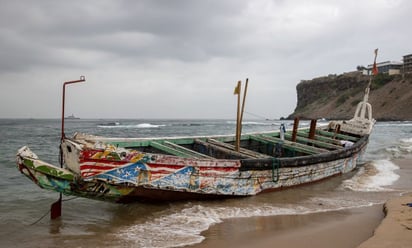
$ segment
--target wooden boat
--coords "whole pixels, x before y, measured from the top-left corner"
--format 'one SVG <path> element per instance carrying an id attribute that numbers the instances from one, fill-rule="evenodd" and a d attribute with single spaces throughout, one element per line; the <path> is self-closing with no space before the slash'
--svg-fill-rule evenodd
<path id="1" fill-rule="evenodd" d="M 365 150 L 375 121 L 372 117 L 372 109 L 368 101 L 369 88 L 367 88 L 364 99 L 360 102 L 352 119 L 345 121 L 331 121 L 327 126 L 317 127 L 313 120 L 310 128 L 299 129 L 296 120 L 293 130 L 286 131 L 282 129 L 271 132 L 252 133 L 240 135 L 240 149 L 235 149 L 236 135 L 165 138 L 109 138 L 77 133 L 72 138 L 64 137 L 61 143 L 61 149 L 64 160 L 64 169 L 41 160 L 27 147 L 21 148 L 17 154 L 17 166 L 21 172 L 42 188 L 56 191 L 64 194 L 117 202 L 148 201 L 163 201 L 250 196 L 265 192 L 314 182 L 351 171 L 356 167 Z"/>
<path id="2" fill-rule="evenodd" d="M 65 85 L 84 82 L 85 78 L 81 75 L 80 80 L 64 82 L 63 87 L 61 155 L 60 167 L 42 161 L 26 146 L 19 149 L 16 157 L 18 170 L 42 188 L 60 192 L 60 199 L 51 206 L 51 219 L 61 216 L 61 194 L 118 202 L 147 201 L 165 201 L 250 196 L 265 192 L 311 183 L 351 171 L 356 168 L 366 147 L 375 122 L 372 116 L 372 108 L 368 101 L 371 77 L 363 99 L 358 105 L 353 118 L 345 121 L 331 121 L 328 125 L 317 127 L 315 119 L 311 123 L 310 128 L 298 129 L 298 119 L 296 119 L 292 130 L 287 131 L 281 126 L 280 130 L 269 132 L 241 134 L 240 104 L 240 81 L 235 89 L 238 99 L 238 122 L 236 135 L 184 137 L 170 138 L 108 138 L 78 133 L 69 138 L 64 135 L 64 127 Z M 374 69 L 376 65 L 377 48 L 375 54 Z M 247 79 L 245 95 L 247 90 Z"/>

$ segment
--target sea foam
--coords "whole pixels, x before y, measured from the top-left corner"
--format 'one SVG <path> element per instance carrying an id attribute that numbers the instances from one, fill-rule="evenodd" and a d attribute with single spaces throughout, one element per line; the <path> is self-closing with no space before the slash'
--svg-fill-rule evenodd
<path id="1" fill-rule="evenodd" d="M 125 124 L 107 125 L 98 125 L 99 128 L 109 128 L 126 129 L 130 129 L 134 128 L 138 129 L 151 128 L 157 128 L 167 126 L 163 124 L 159 125 L 147 123 L 141 123 L 139 124 Z"/>
<path id="2" fill-rule="evenodd" d="M 379 192 L 380 191 L 390 191 L 391 189 L 387 187 L 391 185 L 398 180 L 400 176 L 394 172 L 400 168 L 388 160 L 374 160 L 369 164 L 364 167 L 362 167 L 356 175 L 350 179 L 344 181 L 342 185 L 345 188 L 355 191 L 362 191 L 366 192 L 373 191 Z"/>
<path id="3" fill-rule="evenodd" d="M 346 209 L 364 207 L 370 206 L 377 203 L 360 200 L 353 200 L 337 198 L 314 197 L 302 202 L 298 204 L 289 204 L 273 205 L 269 203 L 254 205 L 242 205 L 238 207 L 230 206 L 194 204 L 188 203 L 180 210 L 173 209 L 169 212 L 165 212 L 159 216 L 143 223 L 137 223 L 118 231 L 115 236 L 125 242 L 130 246 L 141 247 L 178 247 L 196 244 L 202 242 L 204 238 L 201 233 L 207 230 L 213 225 L 220 223 L 225 219 L 236 218 L 242 218 L 264 216 L 291 215 L 300 215 L 341 210 Z"/>

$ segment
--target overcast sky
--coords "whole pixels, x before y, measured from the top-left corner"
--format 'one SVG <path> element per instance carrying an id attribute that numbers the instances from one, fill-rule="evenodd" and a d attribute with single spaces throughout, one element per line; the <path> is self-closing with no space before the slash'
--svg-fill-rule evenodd
<path id="1" fill-rule="evenodd" d="M 85 118 L 234 118 L 236 114 L 236 96 L 232 94 L 237 81 L 249 78 L 248 92 L 245 119 L 257 117 L 278 118 L 292 114 L 297 100 L 296 86 L 300 81 L 330 74 L 337 74 L 355 70 L 357 65 L 372 64 L 374 48 L 379 48 L 378 62 L 388 60 L 401 61 L 403 55 L 412 53 L 412 31 L 411 24 L 412 1 L 403 0 L 322 0 L 312 1 L 260 0 L 172 1 L 118 1 L 94 0 L 86 1 L 0 0 L 0 118 L 58 118 L 61 114 L 62 85 L 64 81 L 77 80 L 82 74 L 87 78 L 84 84 L 71 85 L 67 88 L 66 103 L 66 113 Z"/>

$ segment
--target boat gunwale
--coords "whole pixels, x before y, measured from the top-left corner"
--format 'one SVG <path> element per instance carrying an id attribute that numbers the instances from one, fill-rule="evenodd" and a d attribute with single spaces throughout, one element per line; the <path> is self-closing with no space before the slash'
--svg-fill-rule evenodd
<path id="1" fill-rule="evenodd" d="M 308 165 L 323 163 L 346 158 L 350 157 L 354 154 L 360 151 L 367 145 L 368 141 L 369 135 L 365 135 L 350 147 L 348 147 L 340 149 L 317 154 L 301 156 L 291 157 L 278 158 L 274 157 L 271 159 L 242 159 L 241 162 L 242 165 L 239 170 L 241 171 L 254 170 L 273 170 L 274 167 L 280 168 L 295 167 L 299 167 L 310 166 Z"/>
<path id="2" fill-rule="evenodd" d="M 173 136 L 151 137 L 143 137 L 139 138 L 129 137 L 107 137 L 89 134 L 78 132 L 76 132 L 71 139 L 74 140 L 82 139 L 82 140 L 98 142 L 97 141 L 108 143 L 119 143 L 138 142 L 142 142 L 142 143 L 146 142 L 163 140 L 167 141 L 174 140 L 172 141 L 181 140 L 208 139 L 211 138 L 224 138 L 235 141 L 235 134 L 208 135 L 181 136 Z M 250 132 L 241 134 L 240 138 L 243 140 L 249 139 L 249 135 L 265 134 L 263 135 L 271 134 L 275 134 L 279 135 L 280 131 L 275 131 L 270 131 Z M 299 131 L 309 130 L 309 127 L 303 127 L 296 129 Z M 326 123 L 317 127 L 317 129 L 321 129 L 327 127 Z M 287 130 L 287 132 L 291 132 L 293 130 Z M 180 144 L 179 142 L 175 144 Z M 76 137 L 80 136 L 80 138 Z"/>
<path id="3" fill-rule="evenodd" d="M 225 161 L 240 161 L 241 165 L 239 168 L 240 171 L 253 170 L 269 170 L 273 169 L 275 162 L 277 167 L 304 167 L 313 164 L 322 163 L 344 158 L 351 157 L 355 153 L 359 152 L 362 148 L 366 146 L 368 142 L 369 134 L 362 137 L 350 147 L 343 147 L 340 149 L 332 150 L 320 153 L 291 157 L 286 157 L 278 158 L 280 157 L 260 158 L 244 158 L 228 159 L 206 158 L 188 158 L 167 154 L 162 154 L 162 156 L 178 157 L 183 160 L 188 160 L 193 161 L 193 159 L 200 161 L 213 161 L 217 163 Z M 65 138 L 76 144 L 81 144 L 77 139 Z M 152 155 L 158 155 L 158 153 L 145 152 L 145 154 Z M 200 136 L 203 138 L 210 138 L 213 136 Z M 92 149 L 79 146 L 80 149 Z M 148 142 L 154 139 L 146 139 Z M 168 138 L 165 140 L 169 141 L 172 140 Z M 268 132 L 273 134 L 277 132 Z M 221 136 L 225 138 L 230 136 Z M 93 149 L 100 150 L 97 147 Z M 102 159 L 96 159 L 97 162 Z M 189 139 L 189 136 L 184 138 Z M 252 134 L 248 134 L 249 137 Z M 196 136 L 192 136 L 191 139 Z"/>

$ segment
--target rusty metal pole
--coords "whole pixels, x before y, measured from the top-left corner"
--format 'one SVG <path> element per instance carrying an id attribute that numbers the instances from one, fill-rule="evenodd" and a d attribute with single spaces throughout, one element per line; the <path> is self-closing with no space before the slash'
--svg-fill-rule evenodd
<path id="1" fill-rule="evenodd" d="M 64 82 L 63 87 L 62 106 L 61 135 L 61 142 L 63 141 L 65 137 L 64 129 L 64 125 L 65 105 L 65 89 L 66 85 L 76 83 L 82 82 L 86 81 L 84 76 L 80 76 L 80 80 L 77 80 Z M 59 198 L 58 200 L 51 205 L 50 218 L 53 219 L 59 218 L 61 216 L 62 208 L 62 193 L 60 193 Z M 61 143 L 60 146 L 60 165 L 62 169 L 63 167 L 63 156 L 61 147 Z"/>
<path id="2" fill-rule="evenodd" d="M 80 80 L 77 80 L 64 82 L 63 87 L 62 105 L 62 109 L 61 124 L 61 141 L 63 140 L 65 136 L 64 130 L 64 126 L 65 108 L 65 89 L 66 85 L 76 83 L 83 82 L 85 81 L 85 77 L 84 76 L 80 76 Z"/>

